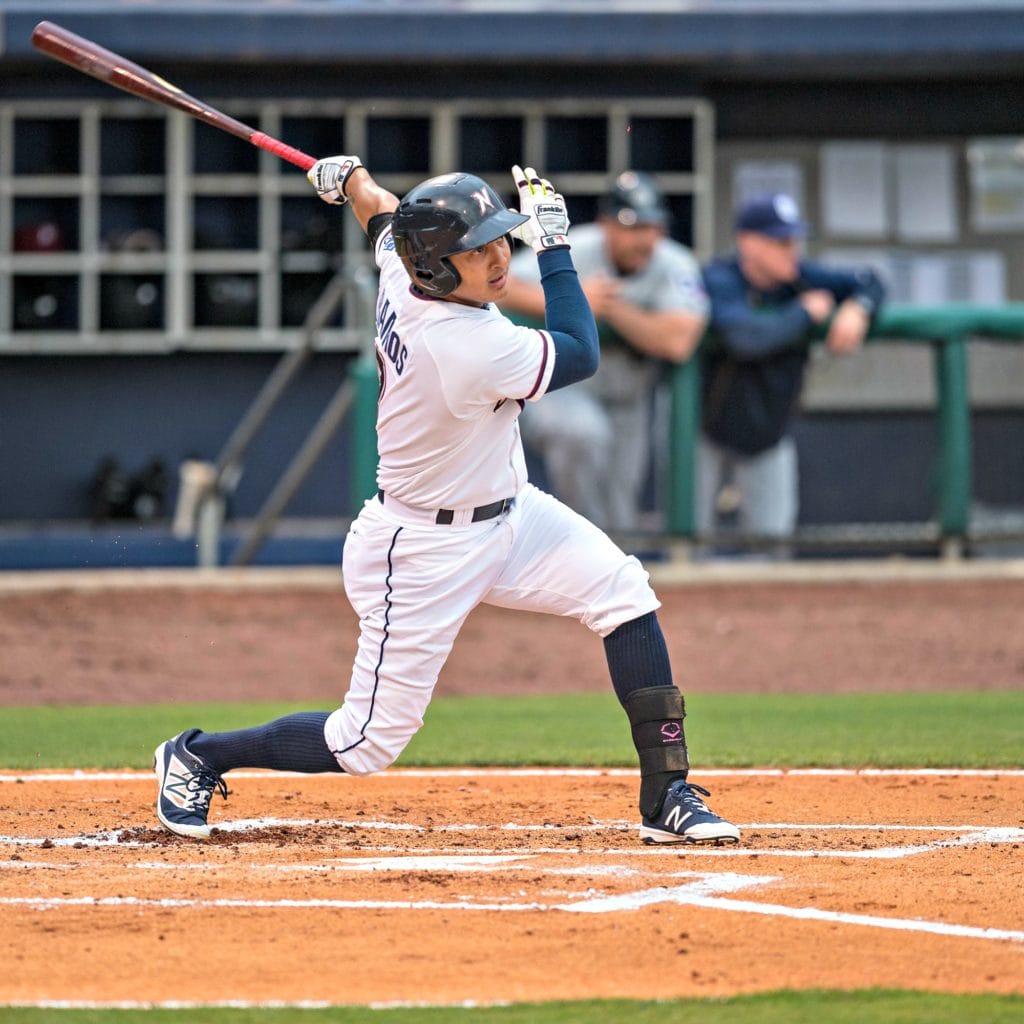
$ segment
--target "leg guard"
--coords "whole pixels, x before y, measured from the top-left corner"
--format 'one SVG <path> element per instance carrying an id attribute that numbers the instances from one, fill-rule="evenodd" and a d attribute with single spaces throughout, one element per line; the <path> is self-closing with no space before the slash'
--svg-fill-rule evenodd
<path id="1" fill-rule="evenodd" d="M 669 783 L 687 775 L 689 767 L 683 725 L 685 714 L 683 697 L 675 686 L 656 686 L 632 691 L 624 702 L 639 760 L 641 779 L 639 806 L 642 814 L 648 818 L 654 818 L 660 810 Z"/>

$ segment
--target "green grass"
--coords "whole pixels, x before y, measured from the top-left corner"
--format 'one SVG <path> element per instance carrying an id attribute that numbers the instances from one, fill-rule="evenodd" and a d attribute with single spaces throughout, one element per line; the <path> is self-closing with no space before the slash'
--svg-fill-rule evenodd
<path id="1" fill-rule="evenodd" d="M 696 695 L 687 699 L 687 732 L 694 767 L 784 766 L 789 767 L 1021 767 L 1024 761 L 1019 725 L 1024 719 L 1024 692 L 997 691 L 980 693 L 930 693 L 838 695 Z M 612 695 L 575 695 L 521 698 L 437 698 L 428 710 L 426 723 L 399 761 L 399 765 L 526 765 L 530 764 L 636 766 L 625 716 Z M 0 769 L 148 767 L 156 743 L 192 725 L 213 731 L 253 725 L 308 706 L 283 703 L 5 708 L 0 719 Z"/>
<path id="2" fill-rule="evenodd" d="M 369 1010 L 363 1007 L 310 1010 L 282 1009 L 252 1010 L 231 1009 L 62 1011 L 27 1009 L 0 1009 L 0 1020 L 7 1024 L 47 1024 L 55 1020 L 71 1024 L 164 1024 L 187 1020 L 189 1024 L 417 1024 L 637 1024 L 827 1024 L 996 1024 L 1018 1024 L 1024 1014 L 1024 997 L 984 995 L 945 995 L 904 991 L 868 990 L 847 992 L 787 991 L 722 999 L 646 1002 L 619 1000 L 518 1004 L 506 1007 L 462 1009 L 454 1008 Z"/>

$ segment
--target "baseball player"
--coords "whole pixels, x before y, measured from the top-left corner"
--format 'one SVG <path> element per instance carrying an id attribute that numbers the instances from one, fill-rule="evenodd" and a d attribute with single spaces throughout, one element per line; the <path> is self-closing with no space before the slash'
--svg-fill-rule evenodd
<path id="1" fill-rule="evenodd" d="M 789 426 L 799 404 L 814 329 L 828 320 L 825 348 L 836 356 L 858 351 L 885 296 L 885 286 L 877 273 L 868 266 L 845 268 L 803 258 L 803 242 L 808 229 L 793 198 L 782 193 L 749 197 L 735 212 L 735 252 L 710 261 L 703 272 L 711 306 L 712 343 L 702 350 L 702 430 L 697 451 L 696 506 L 698 532 L 707 537 L 715 528 L 717 495 L 730 473 L 740 496 L 740 523 L 748 536 L 781 539 L 791 537 L 797 525 L 799 490 L 797 448 Z M 775 557 L 789 557 L 790 547 L 782 540 L 768 552 Z"/>
<path id="2" fill-rule="evenodd" d="M 651 459 L 651 402 L 665 364 L 688 360 L 700 343 L 707 321 L 708 303 L 698 262 L 687 248 L 667 236 L 671 212 L 653 177 L 630 169 L 619 174 L 599 201 L 597 222 L 574 227 L 569 236 L 576 268 L 600 331 L 601 371 L 577 387 L 562 391 L 524 411 L 521 426 L 525 442 L 543 458 L 546 473 L 555 494 L 599 527 L 618 533 L 639 529 L 641 496 Z M 508 295 L 501 306 L 504 312 L 542 319 L 544 302 L 536 260 L 525 250 L 514 257 Z"/>
<path id="3" fill-rule="evenodd" d="M 157 746 L 154 765 L 159 784 L 157 815 L 165 827 L 179 835 L 206 838 L 210 800 L 215 791 L 226 797 L 225 772 L 243 767 L 366 775 L 389 767 L 419 728 L 440 672 L 467 615 L 479 602 L 576 618 L 602 637 L 614 688 L 625 709 L 639 757 L 641 836 L 646 843 L 737 842 L 739 830 L 707 809 L 704 790 L 688 781 L 683 698 L 675 686 L 656 610 L 660 605 L 638 560 L 627 556 L 598 528 L 528 482 L 517 420 L 524 405 L 590 376 L 598 366 L 597 332 L 571 260 L 564 199 L 531 169 L 512 168 L 522 212 L 508 209 L 493 188 L 476 176 L 459 172 L 428 179 L 400 199 L 378 185 L 355 155 L 318 160 L 308 176 L 322 200 L 350 207 L 369 238 L 381 276 L 376 311 L 376 353 L 379 375 L 377 495 L 365 502 L 345 541 L 343 563 L 345 591 L 360 619 L 360 634 L 348 692 L 339 710 L 292 714 L 255 728 L 214 734 L 192 728 Z M 507 288 L 513 234 L 536 252 L 546 301 L 546 327 L 541 330 L 515 325 L 495 308 Z"/>

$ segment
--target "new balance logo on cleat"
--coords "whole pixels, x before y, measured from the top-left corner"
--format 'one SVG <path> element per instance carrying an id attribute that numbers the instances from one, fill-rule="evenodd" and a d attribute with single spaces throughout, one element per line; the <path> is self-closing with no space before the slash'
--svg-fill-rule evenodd
<path id="1" fill-rule="evenodd" d="M 191 810 L 195 800 L 196 794 L 189 791 L 189 785 L 192 779 L 192 773 L 172 752 L 169 758 L 166 774 L 162 789 L 163 800 L 169 801 L 181 810 Z"/>
<path id="2" fill-rule="evenodd" d="M 168 830 L 176 834 L 193 838 L 209 838 L 210 830 L 207 820 L 211 798 L 215 790 L 226 800 L 228 791 L 224 779 L 187 748 L 187 741 L 197 734 L 199 730 L 190 730 L 160 744 L 154 753 L 154 769 L 159 785 L 156 809 L 159 820 Z"/>
<path id="3" fill-rule="evenodd" d="M 671 811 L 665 818 L 664 824 L 665 828 L 674 832 L 679 833 L 683 831 L 682 826 L 686 820 L 693 817 L 693 812 L 689 811 L 683 812 L 682 805 L 672 807 Z"/>
<path id="4" fill-rule="evenodd" d="M 643 817 L 640 829 L 641 840 L 646 844 L 667 843 L 735 843 L 739 841 L 740 833 L 737 827 L 714 814 L 700 798 L 710 796 L 708 791 L 682 778 L 670 785 L 659 813 L 654 819 Z"/>

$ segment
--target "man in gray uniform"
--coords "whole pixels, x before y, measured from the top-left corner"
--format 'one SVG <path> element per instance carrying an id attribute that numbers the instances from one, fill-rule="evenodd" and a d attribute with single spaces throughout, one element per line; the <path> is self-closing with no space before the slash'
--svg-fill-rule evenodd
<path id="1" fill-rule="evenodd" d="M 638 529 L 640 497 L 651 459 L 651 400 L 664 362 L 678 363 L 690 358 L 702 338 L 709 308 L 698 264 L 688 249 L 666 236 L 670 215 L 662 193 L 649 175 L 627 170 L 618 176 L 609 192 L 600 200 L 598 221 L 572 229 L 569 234 L 578 275 L 600 331 L 601 365 L 597 374 L 581 385 L 558 392 L 525 410 L 520 420 L 524 440 L 543 458 L 548 480 L 559 499 L 607 531 L 629 532 Z M 501 307 L 508 315 L 543 319 L 543 295 L 538 280 L 536 261 L 526 250 L 513 259 L 508 294 Z"/>

